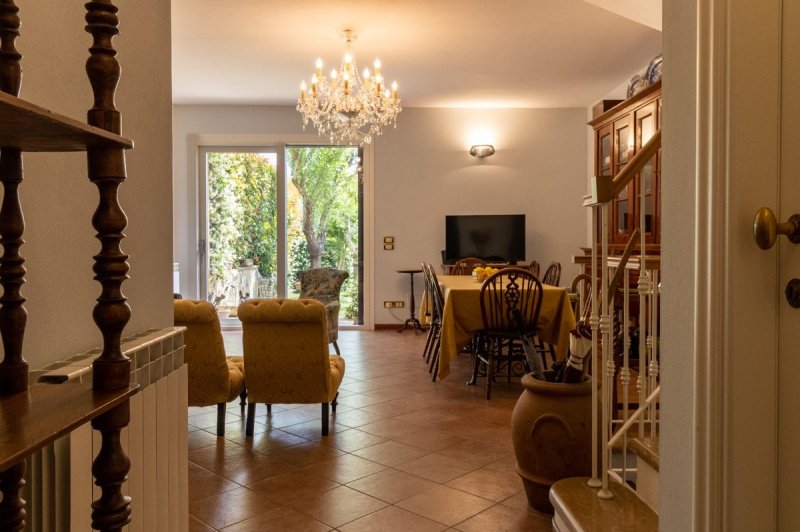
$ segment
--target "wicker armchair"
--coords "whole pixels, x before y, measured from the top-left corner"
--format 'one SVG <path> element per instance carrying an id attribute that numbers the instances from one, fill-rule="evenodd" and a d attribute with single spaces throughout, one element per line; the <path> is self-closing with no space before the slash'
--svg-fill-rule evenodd
<path id="1" fill-rule="evenodd" d="M 349 276 L 349 272 L 331 268 L 320 268 L 298 272 L 301 288 L 300 299 L 312 299 L 322 302 L 325 307 L 327 321 L 328 341 L 334 345 L 336 353 L 340 355 L 340 350 L 337 342 L 338 338 L 338 319 L 340 307 L 340 291 L 344 282 Z"/>

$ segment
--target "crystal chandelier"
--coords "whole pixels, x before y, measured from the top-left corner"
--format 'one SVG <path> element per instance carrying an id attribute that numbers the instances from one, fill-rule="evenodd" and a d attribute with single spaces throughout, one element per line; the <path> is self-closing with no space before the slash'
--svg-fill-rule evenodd
<path id="1" fill-rule="evenodd" d="M 355 57 L 349 49 L 355 37 L 350 29 L 344 31 L 347 49 L 341 61 L 340 70 L 331 70 L 329 79 L 322 74 L 323 63 L 321 59 L 316 60 L 316 73 L 311 77 L 310 90 L 305 81 L 302 82 L 300 95 L 296 109 L 302 114 L 303 128 L 311 121 L 320 135 L 328 136 L 332 144 L 361 145 L 371 143 L 373 136 L 382 134 L 382 128 L 390 124 L 395 127 L 397 114 L 402 110 L 397 94 L 397 83 L 393 82 L 390 89 L 385 86 L 380 60 L 376 59 L 374 65 L 374 74 L 370 74 L 369 69 L 364 69 L 363 75 L 359 75 Z"/>

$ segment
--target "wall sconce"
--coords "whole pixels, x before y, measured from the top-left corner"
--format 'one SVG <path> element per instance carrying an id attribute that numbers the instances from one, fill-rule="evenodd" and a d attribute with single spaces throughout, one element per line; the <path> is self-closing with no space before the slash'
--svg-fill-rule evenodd
<path id="1" fill-rule="evenodd" d="M 486 144 L 482 145 L 473 145 L 470 149 L 470 154 L 477 157 L 481 158 L 490 156 L 495 153 L 495 148 L 491 145 Z"/>

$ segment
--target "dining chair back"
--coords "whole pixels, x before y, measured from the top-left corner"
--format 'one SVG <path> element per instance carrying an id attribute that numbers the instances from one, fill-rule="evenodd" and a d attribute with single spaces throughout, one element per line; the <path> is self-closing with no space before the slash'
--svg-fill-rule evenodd
<path id="1" fill-rule="evenodd" d="M 545 284 L 553 286 L 559 286 L 561 275 L 561 266 L 560 262 L 554 261 L 550 263 L 544 275 L 541 280 L 542 284 Z"/>
<path id="2" fill-rule="evenodd" d="M 486 267 L 486 261 L 476 257 L 467 257 L 457 260 L 450 270 L 450 275 L 471 275 L 473 270 L 477 267 Z"/>
<path id="3" fill-rule="evenodd" d="M 429 371 L 432 375 L 432 379 L 435 383 L 438 375 L 438 367 L 440 344 L 441 323 L 443 314 L 444 304 L 443 293 L 433 266 L 423 262 L 422 266 L 425 283 L 425 288 L 428 299 L 430 311 L 430 325 L 423 356 L 429 367 Z"/>
<path id="4" fill-rule="evenodd" d="M 540 274 L 540 266 L 538 262 L 534 260 L 528 265 L 527 270 L 532 273 L 534 273 L 532 274 L 538 278 L 539 278 Z"/>
<path id="5" fill-rule="evenodd" d="M 526 356 L 519 346 L 524 334 L 529 338 L 534 335 L 542 302 L 542 286 L 539 280 L 526 269 L 510 267 L 499 270 L 484 281 L 480 291 L 480 306 L 483 323 L 482 329 L 477 332 L 474 342 L 475 354 L 472 383 L 478 374 L 479 364 L 485 364 L 487 381 L 487 400 L 491 398 L 491 391 L 496 370 L 504 362 L 507 368 L 507 381 L 510 382 L 515 363 L 525 369 Z"/>

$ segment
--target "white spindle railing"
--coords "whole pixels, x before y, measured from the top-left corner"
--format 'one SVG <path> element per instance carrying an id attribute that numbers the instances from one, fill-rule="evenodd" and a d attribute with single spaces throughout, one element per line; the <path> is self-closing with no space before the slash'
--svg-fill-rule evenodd
<path id="1" fill-rule="evenodd" d="M 593 428 L 592 435 L 592 476 L 588 484 L 599 489 L 596 495 L 605 500 L 613 497 L 609 487 L 609 476 L 613 477 L 626 486 L 629 480 L 634 480 L 635 469 L 628 466 L 628 431 L 638 423 L 638 438 L 656 437 L 658 432 L 659 356 L 659 275 L 660 257 L 648 257 L 646 253 L 645 187 L 639 186 L 640 230 L 635 231 L 624 256 L 609 257 L 609 220 L 611 205 L 609 198 L 596 196 L 586 204 L 592 208 L 592 234 L 601 236 L 599 244 L 595 241 L 592 245 L 592 312 L 590 320 L 592 335 L 592 371 L 593 376 L 592 403 Z M 632 414 L 629 400 L 632 375 L 631 362 L 631 307 L 638 304 L 638 319 L 635 327 L 638 331 L 637 408 Z M 642 156 L 635 157 L 621 173 L 630 176 L 639 173 L 660 147 L 660 134 L 656 134 L 641 150 Z M 614 339 L 617 334 L 622 334 L 621 353 L 614 353 Z M 620 287 L 622 292 L 622 308 L 615 308 L 615 295 Z M 621 451 L 620 466 L 612 467 L 616 447 Z M 628 257 L 638 236 L 639 257 Z M 633 289 L 630 282 L 630 271 L 638 272 L 638 281 Z M 615 191 L 625 187 L 618 177 L 612 181 Z M 598 178 L 595 189 L 601 191 L 610 190 L 609 184 L 603 187 Z M 616 389 L 622 395 L 615 401 Z M 598 233 L 597 222 L 599 217 L 601 225 Z M 601 458 L 598 465 L 598 444 Z M 615 321 L 620 329 L 615 333 Z M 598 395 L 601 400 L 598 408 Z"/>

